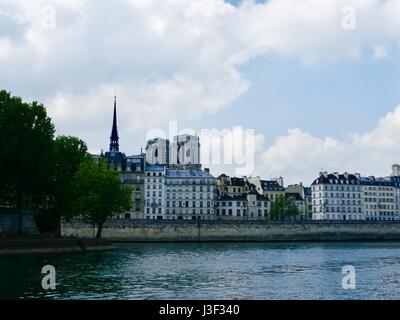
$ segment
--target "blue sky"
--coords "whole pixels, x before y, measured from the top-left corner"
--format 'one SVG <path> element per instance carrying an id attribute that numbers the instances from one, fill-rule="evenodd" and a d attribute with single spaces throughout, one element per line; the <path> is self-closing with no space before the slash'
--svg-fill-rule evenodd
<path id="1" fill-rule="evenodd" d="M 153 129 L 167 130 L 169 121 L 177 120 L 179 129 L 190 128 L 197 130 L 212 128 L 232 130 L 237 126 L 254 131 L 253 167 L 248 174 L 266 177 L 283 176 L 288 184 L 303 181 L 309 185 L 321 170 L 359 172 L 365 175 L 388 175 L 392 164 L 400 160 L 400 87 L 400 0 L 387 1 L 365 0 L 362 4 L 357 0 L 289 0 L 247 1 L 245 6 L 238 0 L 206 0 L 160 1 L 156 0 L 74 1 L 37 0 L 33 1 L 0 2 L 0 87 L 28 100 L 38 100 L 45 104 L 57 128 L 57 134 L 74 135 L 84 139 L 93 153 L 107 148 L 112 118 L 113 96 L 117 88 L 121 150 L 129 154 L 139 153 Z M 215 175 L 225 172 L 235 174 L 235 166 L 212 166 Z M 234 141 L 231 148 L 236 148 L 238 141 Z"/>
<path id="2" fill-rule="evenodd" d="M 224 119 L 223 124 L 228 127 L 239 125 L 247 127 L 252 127 L 272 138 L 286 133 L 288 128 L 300 128 L 317 136 L 332 136 L 344 140 L 348 139 L 350 133 L 371 131 L 377 124 L 378 120 L 387 113 L 393 110 L 400 102 L 400 68 L 399 57 L 391 57 L 381 61 L 374 61 L 367 58 L 354 62 L 342 61 L 316 66 L 308 66 L 292 60 L 273 56 L 264 56 L 253 60 L 240 69 L 246 79 L 250 81 L 252 87 L 247 92 L 212 116 L 205 116 L 192 124 L 198 126 L 206 121 L 212 126 L 221 127 L 220 118 Z"/>

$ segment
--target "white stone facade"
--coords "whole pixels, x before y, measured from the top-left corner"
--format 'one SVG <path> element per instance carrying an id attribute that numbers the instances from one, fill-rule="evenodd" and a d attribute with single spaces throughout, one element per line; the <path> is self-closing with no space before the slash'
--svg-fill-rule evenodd
<path id="1" fill-rule="evenodd" d="M 168 169 L 164 166 L 149 166 L 146 172 L 145 188 L 146 194 L 145 219 L 174 220 L 214 220 L 215 214 L 216 180 L 208 171 L 196 170 L 184 170 Z"/>
<path id="2" fill-rule="evenodd" d="M 320 174 L 319 178 L 315 180 L 312 186 L 313 220 L 356 220 L 379 221 L 392 221 L 400 219 L 399 205 L 400 197 L 400 184 L 397 177 L 376 178 L 374 177 L 362 177 L 358 174 L 339 174 L 337 173 L 329 174 L 325 172 Z"/>
<path id="3" fill-rule="evenodd" d="M 337 173 L 329 174 L 325 172 L 320 174 L 319 178 L 315 180 L 312 186 L 313 220 L 365 220 L 365 214 L 363 196 L 363 188 L 358 176 L 351 174 L 339 174 Z"/>
<path id="4" fill-rule="evenodd" d="M 144 219 L 163 219 L 165 215 L 165 186 L 166 166 L 158 165 L 148 165 L 145 172 L 145 206 Z"/>
<path id="5" fill-rule="evenodd" d="M 261 195 L 254 191 L 246 194 L 238 195 L 226 195 L 219 198 L 216 202 L 216 211 L 217 219 L 224 220 L 268 220 L 271 208 L 271 202 L 265 197 Z"/>

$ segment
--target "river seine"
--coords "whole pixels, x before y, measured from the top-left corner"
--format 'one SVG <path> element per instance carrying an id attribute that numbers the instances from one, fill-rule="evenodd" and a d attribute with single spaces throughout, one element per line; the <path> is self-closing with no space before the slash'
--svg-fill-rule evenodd
<path id="1" fill-rule="evenodd" d="M 117 249 L 113 251 L 94 253 L 53 254 L 9 257 L 0 257 L 0 299 L 44 298 L 49 299 L 221 299 L 394 299 L 400 299 L 400 242 L 349 242 L 345 243 L 184 243 L 116 244 Z M 53 265 L 56 271 L 56 289 L 47 291 L 42 288 L 42 268 L 46 265 Z M 342 289 L 342 279 L 347 275 L 342 273 L 342 267 L 351 265 L 355 270 L 355 289 Z"/>

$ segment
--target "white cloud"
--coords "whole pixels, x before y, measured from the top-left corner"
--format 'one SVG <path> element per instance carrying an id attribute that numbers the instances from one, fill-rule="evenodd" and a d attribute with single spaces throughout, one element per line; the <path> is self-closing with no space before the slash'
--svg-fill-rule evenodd
<path id="1" fill-rule="evenodd" d="M 0 87 L 14 90 L 16 94 L 45 102 L 60 132 L 82 136 L 94 147 L 104 145 L 104 135 L 109 129 L 110 110 L 114 88 L 119 88 L 121 120 L 126 130 L 151 128 L 171 119 L 194 119 L 206 113 L 214 113 L 248 90 L 250 84 L 243 77 L 237 68 L 256 56 L 272 53 L 310 63 L 319 63 L 344 58 L 356 59 L 371 51 L 375 60 L 389 54 L 384 48 L 397 43 L 400 38 L 400 0 L 389 1 L 369 0 L 270 0 L 263 4 L 247 1 L 237 8 L 221 0 L 118 0 L 112 1 L 86 0 L 34 0 L 0 0 Z M 356 19 L 355 30 L 346 30 L 342 27 L 343 5 L 355 7 Z M 43 10 L 50 5 L 54 7 L 56 29 L 45 28 L 52 10 Z"/>
<path id="2" fill-rule="evenodd" d="M 299 129 L 289 129 L 287 135 L 278 137 L 275 141 L 273 145 L 260 154 L 257 160 L 258 166 L 257 171 L 269 178 L 275 176 L 283 176 L 291 182 L 301 182 L 295 179 L 300 179 L 305 183 L 309 183 L 321 169 L 328 170 L 335 170 L 336 165 L 346 163 L 342 161 L 348 153 L 348 146 L 330 137 L 322 138 L 317 138 Z"/>
<path id="3" fill-rule="evenodd" d="M 373 153 L 381 153 L 394 152 L 398 155 L 400 148 L 400 105 L 395 108 L 395 109 L 380 120 L 378 125 L 372 132 L 364 134 L 355 134 L 353 137 L 355 146 L 364 150 L 368 150 L 368 152 Z"/>
<path id="4" fill-rule="evenodd" d="M 318 138 L 299 129 L 289 129 L 287 135 L 278 137 L 271 146 L 259 154 L 257 162 L 258 166 L 255 173 L 264 175 L 266 178 L 283 175 L 289 183 L 303 182 L 309 184 L 316 178 L 321 170 L 333 172 L 338 171 L 359 172 L 367 176 L 373 175 L 378 176 L 384 176 L 390 174 L 390 169 L 392 164 L 400 161 L 400 139 L 400 105 L 395 110 L 382 118 L 375 129 L 368 133 L 360 134 L 352 134 L 350 142 L 339 141 L 330 137 Z"/>
<path id="5" fill-rule="evenodd" d="M 388 52 L 385 46 L 379 45 L 375 45 L 373 49 L 373 59 L 376 60 L 380 60 L 386 58 L 388 56 Z"/>

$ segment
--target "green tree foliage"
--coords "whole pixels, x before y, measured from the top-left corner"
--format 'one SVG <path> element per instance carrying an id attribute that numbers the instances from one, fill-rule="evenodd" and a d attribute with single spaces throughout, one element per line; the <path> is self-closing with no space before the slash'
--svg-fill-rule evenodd
<path id="1" fill-rule="evenodd" d="M 71 205 L 68 216 L 69 218 L 81 216 L 89 222 L 98 226 L 96 238 L 100 239 L 104 224 L 107 219 L 117 214 L 127 212 L 131 206 L 131 189 L 124 187 L 118 172 L 109 166 L 105 159 L 100 159 L 98 162 L 90 158 L 83 161 L 73 179 L 69 195 L 71 200 Z"/>
<path id="2" fill-rule="evenodd" d="M 291 197 L 281 196 L 275 200 L 271 208 L 271 218 L 275 220 L 285 220 L 298 216 L 300 213 L 298 208 L 294 201 Z"/>
<path id="3" fill-rule="evenodd" d="M 54 126 L 49 118 L 43 105 L 37 102 L 25 103 L 18 97 L 12 97 L 7 91 L 0 91 L 0 173 L 1 179 L 0 192 L 5 192 L 7 196 L 7 203 L 11 206 L 17 207 L 19 212 L 19 218 L 18 233 L 22 234 L 22 207 L 27 206 L 33 208 L 42 205 L 46 194 L 48 194 L 51 183 L 52 174 L 54 169 L 53 150 Z"/>
<path id="4" fill-rule="evenodd" d="M 55 161 L 54 184 L 54 204 L 57 214 L 61 216 L 66 209 L 67 205 L 67 194 L 74 176 L 77 172 L 81 163 L 88 157 L 87 152 L 87 147 L 86 143 L 78 138 L 69 136 L 59 136 L 54 140 Z"/>
<path id="5" fill-rule="evenodd" d="M 60 136 L 55 139 L 53 144 L 54 158 L 55 165 L 52 179 L 51 192 L 49 195 L 49 207 L 39 211 L 41 212 L 36 217 L 36 222 L 41 233 L 58 231 L 56 232 L 60 233 L 60 225 L 61 217 L 68 209 L 68 194 L 72 180 L 78 169 L 82 161 L 88 157 L 87 152 L 87 146 L 85 142 L 76 137 L 66 136 Z"/>

